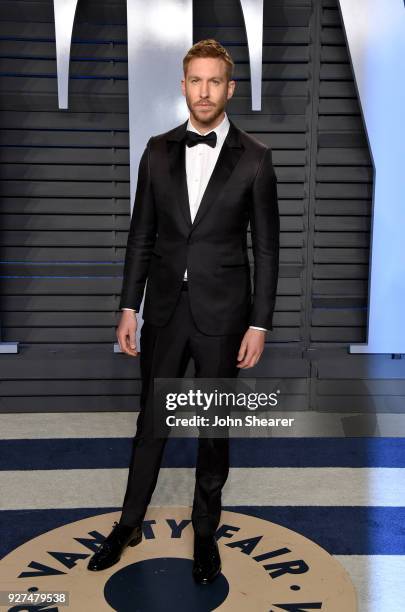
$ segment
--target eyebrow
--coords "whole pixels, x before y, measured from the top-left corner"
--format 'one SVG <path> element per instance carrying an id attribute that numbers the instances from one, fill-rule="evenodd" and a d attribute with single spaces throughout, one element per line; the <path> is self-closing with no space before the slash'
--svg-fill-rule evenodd
<path id="1" fill-rule="evenodd" d="M 212 77 L 208 80 L 223 80 L 223 77 L 217 76 L 213 77 Z M 189 75 L 189 79 L 193 78 L 197 78 L 199 79 L 201 78 L 196 75 Z"/>

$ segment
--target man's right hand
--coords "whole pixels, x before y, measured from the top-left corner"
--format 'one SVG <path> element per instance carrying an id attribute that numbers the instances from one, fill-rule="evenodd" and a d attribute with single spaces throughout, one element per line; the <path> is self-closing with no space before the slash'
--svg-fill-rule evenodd
<path id="1" fill-rule="evenodd" d="M 121 313 L 120 321 L 116 331 L 118 341 L 121 351 L 133 356 L 137 356 L 138 354 L 136 347 L 136 333 L 137 325 L 136 312 L 128 310 L 123 310 Z"/>

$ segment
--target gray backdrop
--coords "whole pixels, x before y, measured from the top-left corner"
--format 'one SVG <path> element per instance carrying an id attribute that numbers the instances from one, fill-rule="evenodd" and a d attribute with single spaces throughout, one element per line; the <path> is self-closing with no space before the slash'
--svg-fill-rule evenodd
<path id="1" fill-rule="evenodd" d="M 0 356 L 1 411 L 69 411 L 138 410 L 139 400 L 139 360 L 112 353 L 127 231 L 129 227 L 129 177 L 126 18 L 125 1 L 80 1 L 74 26 L 69 89 L 69 110 L 58 110 L 52 2 L 0 1 L 1 54 L 0 115 L 1 160 L 0 181 L 1 315 L 4 341 L 20 341 L 20 353 Z M 366 416 L 378 411 L 391 415 L 401 411 L 405 395 L 404 362 L 389 355 L 348 355 L 349 343 L 365 342 L 372 183 L 372 168 L 338 9 L 335 0 L 269 0 L 265 2 L 262 112 L 251 111 L 247 44 L 238 0 L 195 1 L 193 41 L 213 36 L 228 48 L 236 63 L 237 90 L 227 110 L 237 124 L 273 148 L 277 175 L 281 218 L 280 277 L 273 331 L 268 334 L 265 353 L 258 367 L 245 374 L 274 378 L 291 408 L 346 412 L 349 431 L 352 411 L 364 416 L 365 427 L 375 433 L 376 421 Z"/>

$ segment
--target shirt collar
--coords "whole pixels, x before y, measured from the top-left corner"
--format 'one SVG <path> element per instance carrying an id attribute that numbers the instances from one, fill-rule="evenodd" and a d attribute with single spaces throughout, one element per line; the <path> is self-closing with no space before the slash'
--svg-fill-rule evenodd
<path id="1" fill-rule="evenodd" d="M 230 125 L 229 119 L 225 111 L 224 117 L 220 124 L 205 134 L 205 135 L 213 131 L 215 131 L 217 135 L 217 147 L 218 143 L 222 143 L 225 139 L 229 129 Z M 202 134 L 192 125 L 190 118 L 189 117 L 186 129 L 192 131 L 197 132 L 198 134 Z"/>

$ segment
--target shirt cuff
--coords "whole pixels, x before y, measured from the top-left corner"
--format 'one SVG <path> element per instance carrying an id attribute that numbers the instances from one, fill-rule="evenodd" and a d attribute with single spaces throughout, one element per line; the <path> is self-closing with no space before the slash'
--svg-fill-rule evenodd
<path id="1" fill-rule="evenodd" d="M 133 312 L 138 312 L 134 309 L 125 307 L 120 309 L 123 310 L 129 310 Z"/>
<path id="2" fill-rule="evenodd" d="M 250 325 L 252 326 L 249 326 L 249 328 L 256 329 L 260 330 L 268 332 L 266 331 L 269 331 L 265 328 L 254 326 Z"/>

